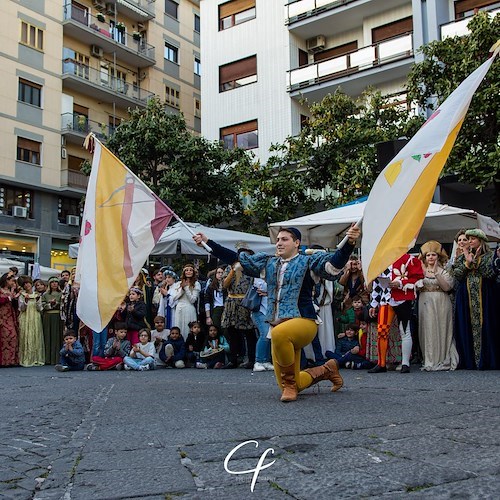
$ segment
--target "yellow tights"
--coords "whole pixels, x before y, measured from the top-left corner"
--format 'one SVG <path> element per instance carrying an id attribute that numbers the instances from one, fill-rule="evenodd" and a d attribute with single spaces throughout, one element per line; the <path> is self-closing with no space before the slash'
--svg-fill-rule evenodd
<path id="1" fill-rule="evenodd" d="M 271 335 L 272 356 L 273 360 L 275 375 L 279 388 L 282 390 L 281 367 L 287 367 L 293 364 L 295 365 L 295 380 L 299 391 L 303 390 L 311 385 L 313 380 L 309 373 L 300 370 L 301 349 L 312 342 L 317 332 L 317 326 L 314 320 L 303 318 L 293 318 L 273 327 Z"/>

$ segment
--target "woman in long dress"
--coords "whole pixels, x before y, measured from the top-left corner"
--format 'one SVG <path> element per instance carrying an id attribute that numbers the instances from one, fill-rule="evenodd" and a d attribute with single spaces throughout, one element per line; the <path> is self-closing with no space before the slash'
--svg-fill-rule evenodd
<path id="1" fill-rule="evenodd" d="M 452 271 L 457 283 L 454 326 L 456 343 L 460 359 L 459 368 L 484 370 L 489 369 L 500 369 L 500 340 L 498 334 L 500 330 L 498 309 L 499 301 L 495 269 L 493 265 L 494 256 L 487 244 L 488 240 L 484 232 L 478 228 L 465 231 L 468 238 L 468 246 L 464 247 L 462 255 L 458 256 L 453 265 Z"/>
<path id="2" fill-rule="evenodd" d="M 45 363 L 53 365 L 59 363 L 60 351 L 63 340 L 63 323 L 60 312 L 61 306 L 62 293 L 59 286 L 59 280 L 56 276 L 49 279 L 49 289 L 42 295 L 43 315 L 43 326 L 45 346 Z"/>
<path id="3" fill-rule="evenodd" d="M 420 259 L 422 263 L 424 278 L 416 283 L 419 292 L 418 304 L 419 340 L 423 358 L 422 370 L 428 371 L 455 370 L 458 364 L 458 355 L 453 336 L 452 303 L 449 292 L 453 289 L 454 279 L 446 269 L 446 264 L 448 257 L 441 244 L 436 241 L 427 241 L 421 248 Z"/>
<path id="4" fill-rule="evenodd" d="M 183 339 L 186 340 L 189 333 L 189 323 L 193 321 L 197 321 L 197 311 L 196 304 L 200 295 L 201 289 L 201 284 L 197 281 L 195 267 L 191 264 L 186 264 L 183 269 L 180 281 L 176 282 L 173 287 L 173 300 L 176 304 L 175 309 L 175 318 L 176 326 L 180 328 Z"/>
<path id="5" fill-rule="evenodd" d="M 19 308 L 20 312 L 19 319 L 19 364 L 24 367 L 43 366 L 45 363 L 45 351 L 41 311 L 43 307 L 40 294 L 33 290 L 33 284 L 32 279 L 28 276 L 22 276 L 19 280 L 22 290 L 19 297 Z"/>
<path id="6" fill-rule="evenodd" d="M 0 276 L 0 366 L 14 366 L 18 365 L 18 326 L 17 313 L 18 293 L 16 290 L 16 283 L 14 275 L 7 273 Z"/>

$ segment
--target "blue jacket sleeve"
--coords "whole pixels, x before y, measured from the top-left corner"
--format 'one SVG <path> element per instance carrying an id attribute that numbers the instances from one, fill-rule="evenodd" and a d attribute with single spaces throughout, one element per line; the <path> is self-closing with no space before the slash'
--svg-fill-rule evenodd
<path id="1" fill-rule="evenodd" d="M 84 351 L 83 347 L 79 341 L 78 341 L 73 344 L 73 348 L 71 352 L 69 352 L 69 355 L 73 357 L 80 357 L 84 355 Z"/>
<path id="2" fill-rule="evenodd" d="M 208 240 L 208 244 L 212 249 L 212 254 L 222 261 L 227 264 L 232 264 L 238 260 L 238 256 L 237 252 L 231 250 L 220 245 L 212 240 Z"/>
<path id="3" fill-rule="evenodd" d="M 310 268 L 315 274 L 322 278 L 331 280 L 335 279 L 345 266 L 355 246 L 347 243 L 343 247 L 337 250 L 333 253 L 330 252 L 326 253 L 320 252 L 313 254 L 310 258 Z"/>

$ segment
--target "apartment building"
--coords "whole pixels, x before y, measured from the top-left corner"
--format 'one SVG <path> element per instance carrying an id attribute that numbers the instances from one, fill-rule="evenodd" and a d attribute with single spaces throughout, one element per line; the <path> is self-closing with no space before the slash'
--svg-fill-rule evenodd
<path id="1" fill-rule="evenodd" d="M 202 42 L 204 58 L 202 134 L 212 140 L 222 139 L 228 148 L 237 145 L 254 152 L 262 162 L 269 157 L 269 147 L 299 133 L 308 113 L 308 106 L 301 103 L 304 97 L 310 103 L 317 102 L 340 86 L 348 95 L 357 96 L 369 85 L 379 88 L 383 94 L 393 96 L 394 102 L 406 103 L 403 86 L 411 65 L 419 59 L 416 49 L 429 41 L 466 32 L 468 19 L 476 9 L 498 10 L 499 0 L 294 0 L 202 0 L 201 13 L 204 23 Z"/>
<path id="2" fill-rule="evenodd" d="M 1 7 L 0 58 L 4 80 L 1 87 L 0 142 L 0 255 L 19 260 L 39 260 L 40 264 L 61 269 L 74 265 L 74 260 L 68 258 L 68 244 L 78 240 L 82 200 L 88 179 L 80 170 L 80 164 L 91 156 L 81 147 L 85 136 L 92 131 L 100 138 L 111 134 L 130 108 L 143 108 L 152 96 L 158 96 L 172 113 L 183 112 L 188 126 L 195 134 L 201 131 L 201 106 L 200 83 L 201 72 L 199 0 L 4 0 Z"/>

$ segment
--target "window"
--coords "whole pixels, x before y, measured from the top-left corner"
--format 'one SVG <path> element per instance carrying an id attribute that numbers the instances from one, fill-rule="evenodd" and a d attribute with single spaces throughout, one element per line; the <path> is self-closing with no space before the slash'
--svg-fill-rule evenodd
<path id="1" fill-rule="evenodd" d="M 17 139 L 17 160 L 27 162 L 34 164 L 39 165 L 41 164 L 40 160 L 41 144 L 39 142 L 19 137 Z"/>
<path id="2" fill-rule="evenodd" d="M 18 100 L 41 108 L 41 92 L 42 86 L 26 80 L 19 78 L 18 95 Z"/>
<path id="3" fill-rule="evenodd" d="M 221 129 L 221 140 L 223 141 L 225 149 L 233 149 L 236 147 L 247 150 L 257 148 L 258 146 L 258 127 L 257 120 L 250 121 Z"/>
<path id="4" fill-rule="evenodd" d="M 233 0 L 220 5 L 219 6 L 219 30 L 224 30 L 255 18 L 256 17 L 255 0 Z"/>
<path id="5" fill-rule="evenodd" d="M 194 61 L 194 73 L 199 76 L 201 76 L 201 62 L 199 58 L 195 56 Z"/>
<path id="6" fill-rule="evenodd" d="M 165 0 L 165 13 L 176 19 L 178 18 L 178 5 L 175 1 L 171 0 Z"/>
<path id="7" fill-rule="evenodd" d="M 21 21 L 21 43 L 29 46 L 38 50 L 43 51 L 44 34 L 43 30 L 24 21 Z"/>
<path id="8" fill-rule="evenodd" d="M 121 44 L 126 45 L 126 29 L 123 24 L 123 23 L 118 22 L 116 24 L 114 20 L 110 20 L 110 32 L 113 39 L 117 42 Z"/>
<path id="9" fill-rule="evenodd" d="M 200 33 L 200 16 L 196 14 L 194 14 L 194 31 Z"/>
<path id="10" fill-rule="evenodd" d="M 174 63 L 178 64 L 178 48 L 166 42 L 165 41 L 164 58 Z"/>
<path id="11" fill-rule="evenodd" d="M 358 48 L 358 41 L 351 41 L 353 42 L 346 43 L 314 54 L 314 61 L 316 62 L 332 58 L 341 56 L 357 50 Z"/>
<path id="12" fill-rule="evenodd" d="M 109 116 L 109 122 L 108 120 L 109 126 L 109 136 L 111 136 L 115 133 L 116 129 L 121 123 L 121 118 L 116 116 L 110 115 Z"/>
<path id="13" fill-rule="evenodd" d="M 69 73 L 84 79 L 89 80 L 89 72 L 90 58 L 82 53 L 79 53 L 71 49 L 64 47 L 63 50 L 63 70 L 65 74 Z"/>
<path id="14" fill-rule="evenodd" d="M 176 108 L 180 108 L 180 91 L 166 85 L 165 90 L 166 88 L 166 93 L 165 102 L 169 105 Z"/>
<path id="15" fill-rule="evenodd" d="M 7 215 L 12 215 L 12 206 L 20 206 L 28 208 L 28 217 L 32 219 L 32 214 L 31 209 L 33 194 L 30 190 L 26 190 L 18 188 L 13 188 L 5 186 L 0 186 L 0 214 Z"/>
<path id="16" fill-rule="evenodd" d="M 67 224 L 67 215 L 73 215 L 80 216 L 81 214 L 80 200 L 78 199 L 62 197 L 59 197 L 58 204 L 58 220 L 60 223 Z"/>
<path id="17" fill-rule="evenodd" d="M 196 98 L 194 100 L 194 116 L 200 118 L 201 118 L 201 103 L 200 99 Z"/>
<path id="18" fill-rule="evenodd" d="M 253 83 L 257 81 L 257 59 L 255 55 L 247 58 L 228 64 L 219 67 L 219 91 L 222 92 Z"/>

